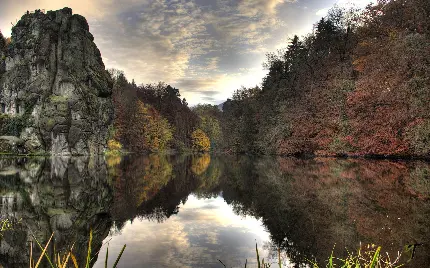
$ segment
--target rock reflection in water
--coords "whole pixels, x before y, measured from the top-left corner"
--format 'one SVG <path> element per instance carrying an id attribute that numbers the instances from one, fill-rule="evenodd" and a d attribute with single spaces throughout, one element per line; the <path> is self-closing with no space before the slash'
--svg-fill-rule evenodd
<path id="1" fill-rule="evenodd" d="M 26 254 L 31 231 L 43 242 L 55 231 L 57 248 L 64 249 L 77 240 L 77 256 L 82 259 L 86 252 L 90 227 L 94 230 L 94 253 L 100 248 L 103 240 L 111 239 L 111 257 L 125 243 L 129 244 L 124 255 L 123 267 L 131 267 L 131 261 L 156 267 L 166 265 L 163 252 L 176 252 L 167 231 L 172 221 L 187 227 L 180 238 L 193 247 L 183 247 L 190 254 L 174 254 L 169 257 L 171 267 L 183 266 L 188 267 L 215 266 L 217 259 L 222 259 L 234 266 L 252 256 L 254 239 L 263 231 L 258 226 L 258 218 L 270 234 L 271 242 L 264 247 L 273 249 L 280 246 L 290 262 L 296 264 L 305 263 L 307 259 L 323 262 L 331 254 L 334 244 L 336 256 L 344 256 L 347 249 L 354 250 L 361 244 L 373 243 L 380 245 L 393 256 L 407 244 L 423 243 L 416 251 L 413 267 L 429 267 L 430 207 L 430 165 L 425 162 L 415 162 L 324 158 L 307 160 L 292 158 L 217 157 L 208 155 L 192 156 L 133 155 L 122 158 L 116 157 L 104 158 L 29 159 L 3 158 L 0 163 L 1 216 L 24 221 L 22 226 L 5 234 L 0 246 L 0 263 L 6 267 L 28 267 Z M 247 217 L 242 219 L 229 216 L 229 224 L 214 220 L 234 214 Z M 151 248 L 143 238 L 149 234 L 164 238 L 151 241 Z M 198 230 L 225 230 L 207 235 L 196 236 Z M 131 231 L 136 234 L 129 242 L 127 238 Z M 241 229 L 243 234 L 233 242 L 229 237 L 238 237 Z"/>
<path id="2" fill-rule="evenodd" d="M 75 256 L 81 263 L 85 258 L 89 236 L 89 231 L 92 227 L 94 235 L 93 247 L 96 251 L 101 247 L 101 243 L 108 234 L 112 224 L 109 209 L 112 199 L 111 189 L 108 184 L 106 164 L 102 158 L 1 158 L 0 166 L 1 218 L 7 218 L 13 221 L 21 220 L 22 224 L 16 225 L 13 230 L 5 232 L 0 245 L 0 263 L 5 267 L 28 267 L 30 242 L 33 234 L 41 243 L 45 244 L 53 232 L 57 252 L 64 252 L 75 242 Z M 35 254 L 37 258 L 40 251 L 35 244 Z M 53 247 L 50 247 L 48 253 L 52 255 Z"/>

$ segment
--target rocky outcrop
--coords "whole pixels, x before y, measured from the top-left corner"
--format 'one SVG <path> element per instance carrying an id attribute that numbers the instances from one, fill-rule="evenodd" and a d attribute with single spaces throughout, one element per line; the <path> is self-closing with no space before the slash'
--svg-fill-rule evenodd
<path id="1" fill-rule="evenodd" d="M 85 18 L 72 12 L 71 8 L 66 8 L 56 11 L 26 13 L 12 29 L 12 42 L 6 48 L 5 54 L 0 60 L 0 80 L 0 135 L 12 135 L 19 136 L 23 141 L 27 152 L 38 152 L 42 151 L 57 155 L 90 155 L 102 153 L 106 147 L 108 128 L 112 119 L 113 111 L 111 99 L 112 85 L 111 79 L 105 68 L 100 54 Z"/>

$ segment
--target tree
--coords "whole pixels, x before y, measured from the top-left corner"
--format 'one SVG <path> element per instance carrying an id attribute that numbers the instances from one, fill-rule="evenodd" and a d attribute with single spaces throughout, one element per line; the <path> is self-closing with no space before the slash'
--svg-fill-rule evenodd
<path id="1" fill-rule="evenodd" d="M 192 149 L 198 152 L 206 152 L 210 150 L 210 141 L 206 134 L 200 129 L 196 129 L 191 135 L 193 144 L 192 147 Z"/>
<path id="2" fill-rule="evenodd" d="M 200 104 L 193 108 L 193 112 L 194 112 L 199 116 L 200 120 L 199 128 L 204 131 L 207 135 L 211 142 L 211 149 L 218 149 L 222 142 L 222 138 L 221 121 L 220 123 L 222 113 L 216 105 L 204 104 Z"/>
<path id="3" fill-rule="evenodd" d="M 430 69 L 429 61 L 430 5 L 427 0 L 381 0 L 375 5 L 370 5 L 361 14 L 354 9 L 348 10 L 337 7 L 329 11 L 328 15 L 317 22 L 313 33 L 300 39 L 295 35 L 286 48 L 275 53 L 269 53 L 264 67 L 269 71 L 263 81 L 261 90 L 251 89 L 242 89 L 235 92 L 232 98 L 224 103 L 221 124 L 223 132 L 224 147 L 234 152 L 292 154 L 311 154 L 398 155 L 428 155 L 428 126 L 430 112 L 428 104 L 430 83 L 429 75 Z"/>
<path id="4" fill-rule="evenodd" d="M 3 51 L 6 45 L 6 40 L 1 31 L 0 29 L 0 52 Z"/>
<path id="5" fill-rule="evenodd" d="M 191 148 L 192 142 L 190 138 L 192 132 L 197 126 L 199 122 L 199 117 L 189 108 L 185 99 L 181 99 L 180 90 L 164 83 L 160 82 L 157 84 L 149 84 L 139 87 L 137 91 L 138 97 L 145 102 L 153 106 L 163 117 L 167 119 L 170 125 L 174 127 L 173 139 L 174 143 L 173 145 L 176 149 L 181 150 L 185 148 Z"/>
<path id="6" fill-rule="evenodd" d="M 158 113 L 152 106 L 143 104 L 141 101 L 138 101 L 138 111 L 142 117 L 141 122 L 144 129 L 144 140 L 146 145 L 150 151 L 161 151 L 166 149 L 168 144 L 173 138 L 173 129 L 170 125 L 167 120 L 158 114 Z"/>

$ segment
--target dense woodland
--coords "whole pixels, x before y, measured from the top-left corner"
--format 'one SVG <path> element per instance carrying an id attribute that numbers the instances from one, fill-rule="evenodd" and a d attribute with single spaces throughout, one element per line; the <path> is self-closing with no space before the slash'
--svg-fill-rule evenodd
<path id="1" fill-rule="evenodd" d="M 122 71 L 114 70 L 109 70 L 114 82 L 113 98 L 115 113 L 114 122 L 111 133 L 111 139 L 108 144 L 111 150 L 123 150 L 137 152 L 151 152 L 164 151 L 172 149 L 179 152 L 188 151 L 202 152 L 217 148 L 221 139 L 221 128 L 219 120 L 221 113 L 216 106 L 208 105 L 199 105 L 192 109 L 188 107 L 186 100 L 182 99 L 178 89 L 163 83 L 142 85 L 138 86 L 133 82 L 128 82 Z"/>
<path id="2" fill-rule="evenodd" d="M 323 18 L 315 24 L 313 32 L 304 37 L 294 36 L 283 50 L 268 54 L 264 65 L 269 72 L 260 86 L 239 89 L 224 103 L 222 111 L 216 106 L 204 105 L 190 108 L 178 89 L 164 83 L 140 85 L 127 81 L 123 72 L 112 69 L 110 73 L 114 83 L 113 99 L 115 110 L 115 116 L 108 147 L 113 151 L 159 151 L 172 149 L 176 151 L 206 151 L 213 150 L 234 153 L 294 155 L 414 156 L 429 157 L 430 148 L 430 2 L 426 0 L 379 0 L 378 3 L 363 10 L 346 10 L 335 7 Z M 10 41 L 0 35 L 0 57 Z"/>
<path id="3" fill-rule="evenodd" d="M 430 150 L 430 2 L 426 0 L 411 0 L 393 1 L 383 0 L 372 6 L 368 6 L 364 11 L 333 9 L 315 25 L 313 33 L 300 39 L 296 35 L 286 49 L 268 55 L 265 65 L 269 71 L 260 87 L 239 90 L 224 104 L 223 127 L 230 134 L 224 137 L 225 147 L 237 152 L 271 153 L 289 155 L 315 154 L 320 155 L 360 155 L 419 156 L 428 157 Z"/>
<path id="4" fill-rule="evenodd" d="M 122 74 L 116 77 L 114 100 L 116 109 L 115 136 L 126 147 L 131 150 L 190 149 L 205 151 L 209 149 L 235 153 L 298 155 L 415 156 L 427 157 L 430 152 L 430 4 L 427 0 L 391 1 L 384 0 L 363 10 L 333 8 L 328 15 L 315 24 L 313 33 L 301 38 L 294 36 L 284 50 L 268 54 L 264 66 L 269 70 L 260 87 L 238 89 L 223 105 L 223 111 L 212 105 L 200 105 L 192 109 L 188 108 L 186 101 L 180 99 L 179 90 L 164 84 L 140 86 L 127 82 Z"/>

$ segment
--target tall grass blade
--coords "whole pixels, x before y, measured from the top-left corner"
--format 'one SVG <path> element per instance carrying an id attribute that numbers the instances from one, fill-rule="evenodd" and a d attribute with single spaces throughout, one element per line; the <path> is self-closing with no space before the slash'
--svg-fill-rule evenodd
<path id="1" fill-rule="evenodd" d="M 247 266 L 247 260 L 246 258 L 245 267 L 246 268 Z"/>
<path id="2" fill-rule="evenodd" d="M 44 254 L 49 263 L 51 267 L 51 268 L 55 268 L 55 267 L 52 263 L 50 258 L 46 253 L 45 251 L 45 254 Z M 43 250 L 43 247 L 42 246 L 33 234 L 32 235 L 33 237 L 39 247 L 39 248 Z M 52 237 L 54 234 L 54 232 L 51 236 L 51 239 Z M 43 255 L 42 253 L 41 258 Z"/>
<path id="3" fill-rule="evenodd" d="M 30 268 L 33 268 L 32 262 L 33 258 L 33 256 L 32 258 L 33 252 L 32 241 L 30 241 L 30 255 L 29 264 Z"/>
<path id="4" fill-rule="evenodd" d="M 41 254 L 37 263 L 36 262 L 35 268 L 37 268 L 39 265 L 43 257 L 43 255 L 45 255 L 47 249 L 53 237 L 54 233 L 53 233 L 47 243 Z M 52 267 L 53 267 L 52 263 L 50 263 Z"/>
<path id="5" fill-rule="evenodd" d="M 71 255 L 72 261 L 73 263 L 75 268 L 79 268 L 76 258 L 72 252 Z"/>
<path id="6" fill-rule="evenodd" d="M 257 242 L 256 245 L 256 252 L 257 258 L 258 268 L 261 268 L 260 265 L 259 252 L 258 251 Z"/>
<path id="7" fill-rule="evenodd" d="M 90 263 L 98 256 L 104 246 L 105 245 L 109 243 L 112 239 L 111 237 L 109 240 L 102 244 L 102 245 L 98 251 L 96 252 L 98 253 L 94 253 L 92 258 L 90 259 Z"/>
<path id="8" fill-rule="evenodd" d="M 105 264 L 105 268 L 107 268 L 108 260 L 108 246 L 106 250 Z"/>
<path id="9" fill-rule="evenodd" d="M 281 251 L 279 245 L 278 248 L 278 260 L 279 268 L 282 268 L 281 259 Z"/>
<path id="10" fill-rule="evenodd" d="M 62 265 L 61 258 L 59 253 L 57 253 L 57 266 L 62 267 Z M 55 253 L 55 250 L 54 251 Z"/>
<path id="11" fill-rule="evenodd" d="M 113 268 L 116 268 L 119 261 L 126 247 L 126 244 L 125 244 L 122 249 L 115 262 Z"/>
<path id="12" fill-rule="evenodd" d="M 92 228 L 90 231 L 90 237 L 88 245 L 87 259 L 86 263 L 85 268 L 90 268 L 91 251 L 92 239 L 93 239 Z"/>
<path id="13" fill-rule="evenodd" d="M 68 262 L 73 250 L 74 244 L 73 244 L 69 252 L 64 261 L 62 268 L 66 268 L 66 266 L 68 263 Z"/>
<path id="14" fill-rule="evenodd" d="M 332 268 L 334 267 L 333 262 L 333 251 L 329 259 L 329 266 L 327 267 Z"/>
<path id="15" fill-rule="evenodd" d="M 380 250 L 381 252 L 381 247 L 378 247 L 372 259 L 372 260 L 371 264 L 369 268 L 375 268 L 377 264 L 379 258 Z"/>

